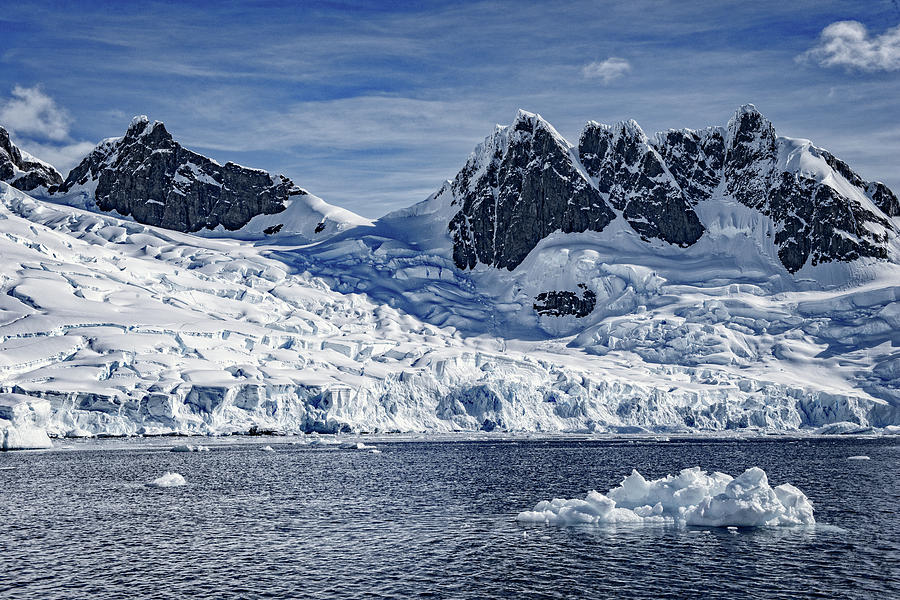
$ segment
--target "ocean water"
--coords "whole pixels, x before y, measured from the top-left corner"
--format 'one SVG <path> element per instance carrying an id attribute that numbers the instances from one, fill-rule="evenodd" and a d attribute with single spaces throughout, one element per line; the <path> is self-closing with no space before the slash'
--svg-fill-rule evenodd
<path id="1" fill-rule="evenodd" d="M 171 453 L 167 447 L 186 440 L 121 440 L 58 442 L 55 451 L 0 453 L 0 597 L 5 598 L 583 598 L 900 598 L 900 439 L 705 440 L 638 441 L 534 440 L 377 442 L 380 452 L 291 445 L 292 438 L 204 440 L 211 452 Z M 736 475 L 752 465 L 764 468 L 772 484 L 793 483 L 814 501 L 818 526 L 806 529 L 725 529 L 648 525 L 560 528 L 516 523 L 515 515 L 543 499 L 581 497 L 590 489 L 607 490 L 636 468 L 647 477 L 659 477 L 695 465 Z M 144 485 L 166 471 L 180 472 L 188 482 L 182 487 L 154 489 Z M 868 455 L 872 460 L 846 460 L 853 455 Z"/>

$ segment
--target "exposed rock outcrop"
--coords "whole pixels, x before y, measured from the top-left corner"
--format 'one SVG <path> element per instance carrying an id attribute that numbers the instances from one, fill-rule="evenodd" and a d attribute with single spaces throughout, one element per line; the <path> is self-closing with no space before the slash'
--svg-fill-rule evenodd
<path id="1" fill-rule="evenodd" d="M 569 144 L 540 116 L 520 111 L 512 127 L 499 129 L 479 147 L 452 183 L 454 196 L 459 199 L 460 210 L 448 225 L 454 241 L 453 255 L 455 263 L 462 268 L 472 268 L 479 262 L 511 270 L 518 266 L 539 241 L 555 231 L 572 232 L 601 231 L 615 216 L 578 163 Z"/>
<path id="2" fill-rule="evenodd" d="M 656 150 L 651 147 L 646 136 L 637 123 L 632 120 L 611 127 L 594 122 L 587 123 L 579 142 L 579 156 L 582 163 L 594 180 L 597 188 L 614 208 L 621 211 L 626 221 L 644 238 L 657 238 L 675 245 L 686 246 L 695 243 L 705 231 L 698 217 Z"/>
<path id="3" fill-rule="evenodd" d="M 514 270 L 540 241 L 554 232 L 601 232 L 619 214 L 644 241 L 660 240 L 683 248 L 695 244 L 706 230 L 694 207 L 703 201 L 738 202 L 771 218 L 779 262 L 792 274 L 808 264 L 869 258 L 887 259 L 889 240 L 898 233 L 891 217 L 900 215 L 900 200 L 881 182 L 866 182 L 844 162 L 807 141 L 777 136 L 773 125 L 751 104 L 740 107 L 726 126 L 699 130 L 670 130 L 650 140 L 633 120 L 610 126 L 591 121 L 582 131 L 577 151 L 539 116 L 521 111 L 511 126 L 498 128 L 474 153 L 450 185 L 453 206 L 459 207 L 448 223 L 456 266 L 469 270 L 479 264 Z"/>
<path id="4" fill-rule="evenodd" d="M 20 190 L 30 192 L 41 188 L 48 189 L 63 182 L 62 176 L 55 168 L 23 151 L 13 144 L 6 129 L 0 126 L 0 180 L 5 182 Z"/>
<path id="5" fill-rule="evenodd" d="M 133 218 L 138 222 L 181 231 L 191 232 L 223 226 L 226 230 L 239 230 L 257 215 L 275 214 L 285 210 L 290 197 L 308 194 L 283 176 L 273 176 L 265 171 L 243 167 L 231 162 L 221 165 L 206 157 L 186 149 L 174 140 L 161 122 L 151 122 L 145 117 L 138 117 L 133 120 L 124 137 L 105 140 L 71 172 L 55 193 L 64 195 L 79 191 L 86 192 L 101 211 L 114 211 Z"/>

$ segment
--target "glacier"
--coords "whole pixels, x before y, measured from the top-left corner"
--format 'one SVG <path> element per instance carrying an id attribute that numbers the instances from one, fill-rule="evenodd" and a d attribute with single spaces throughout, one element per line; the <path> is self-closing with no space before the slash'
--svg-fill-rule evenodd
<path id="1" fill-rule="evenodd" d="M 856 224 L 870 233 L 880 255 L 805 262 L 793 272 L 785 268 L 777 241 L 783 227 L 762 209 L 737 200 L 724 184 L 706 177 L 702 195 L 683 201 L 703 228 L 696 241 L 679 245 L 650 236 L 632 211 L 603 209 L 610 220 L 596 230 L 548 232 L 520 261 L 500 268 L 477 261 L 463 269 L 454 261 L 454 240 L 448 227 L 468 195 L 497 193 L 475 187 L 477 178 L 492 171 L 511 143 L 530 143 L 527 132 L 499 129 L 474 151 L 460 175 L 421 203 L 371 222 L 305 193 L 288 202 L 284 212 L 254 216 L 243 230 L 206 229 L 194 234 L 138 223 L 134 218 L 99 210 L 86 183 L 67 196 L 26 193 L 0 181 L 0 437 L 3 447 L 47 447 L 50 437 L 106 435 L 223 435 L 241 433 L 366 433 L 475 431 L 615 433 L 782 432 L 834 433 L 897 432 L 900 419 L 900 224 L 881 184 L 863 182 L 835 158 L 804 140 L 776 138 L 769 169 L 797 169 L 806 179 L 839 192 L 873 220 Z M 577 150 L 536 115 L 521 111 L 516 122 L 548 133 L 548 145 L 567 168 L 550 175 L 576 178 L 579 191 L 601 184 L 581 165 Z M 662 155 L 636 125 L 619 126 L 659 174 L 646 185 L 681 190 L 673 153 Z M 326 215 L 334 224 L 310 232 Z"/>
<path id="2" fill-rule="evenodd" d="M 732 429 L 809 431 L 839 421 L 877 429 L 900 423 L 895 395 L 900 374 L 900 357 L 893 345 L 900 319 L 896 265 L 886 265 L 862 284 L 822 290 L 802 283 L 791 289 L 763 274 L 733 266 L 740 280 L 724 281 L 728 262 L 642 257 L 632 263 L 601 254 L 598 239 L 579 247 L 577 236 L 559 253 L 552 238 L 521 266 L 523 290 L 509 287 L 511 274 L 491 272 L 461 273 L 438 254 L 417 253 L 400 238 L 387 238 L 377 225 L 309 247 L 192 236 L 36 199 L 0 183 L 0 247 L 5 265 L 0 280 L 0 392 L 46 401 L 48 434 L 138 435 L 267 432 L 387 432 L 489 430 L 553 432 L 718 431 Z M 579 331 L 563 322 L 554 336 L 518 318 L 529 272 L 557 275 L 591 269 L 609 307 Z M 628 255 L 614 238 L 608 252 Z M 745 238 L 739 222 L 733 222 L 733 236 Z M 519 337 L 497 335 L 503 329 L 524 332 Z"/>

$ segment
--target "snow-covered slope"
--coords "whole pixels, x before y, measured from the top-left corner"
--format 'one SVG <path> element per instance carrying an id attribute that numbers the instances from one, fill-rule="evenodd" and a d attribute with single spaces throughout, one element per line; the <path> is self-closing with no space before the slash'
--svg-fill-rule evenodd
<path id="1" fill-rule="evenodd" d="M 274 176 L 262 170 L 248 168 L 229 162 L 224 165 L 187 149 L 174 140 L 163 123 L 136 116 L 123 137 L 105 139 L 74 169 L 59 186 L 52 188 L 50 198 L 55 201 L 92 210 L 130 217 L 138 222 L 186 232 L 212 232 L 217 237 L 265 238 L 275 236 L 298 236 L 308 241 L 319 241 L 348 228 L 370 224 L 370 221 L 344 209 L 332 206 L 295 185 L 283 175 Z"/>
<path id="2" fill-rule="evenodd" d="M 792 429 L 849 421 L 865 427 L 900 423 L 895 393 L 900 367 L 890 332 L 899 326 L 897 275 L 850 290 L 767 295 L 750 285 L 710 283 L 707 287 L 666 282 L 646 268 L 610 265 L 598 276 L 620 282 L 622 307 L 642 294 L 654 299 L 632 310 L 634 318 L 598 320 L 597 332 L 621 322 L 619 337 L 606 336 L 603 354 L 569 346 L 573 338 L 492 336 L 490 321 L 503 313 L 473 288 L 476 281 L 436 257 L 408 252 L 400 241 L 373 235 L 310 247 L 260 246 L 237 240 L 205 239 L 33 199 L 4 184 L 0 193 L 0 247 L 5 263 L 0 289 L 0 391 L 49 400 L 52 408 L 48 429 L 54 434 L 199 432 L 214 433 L 251 430 L 360 431 L 491 429 L 554 431 L 692 430 L 748 427 Z M 682 358 L 666 361 L 641 349 L 663 333 Z M 339 260 L 365 262 L 373 256 L 384 257 L 370 265 L 364 282 L 362 267 L 337 269 Z M 302 269 L 304 262 L 342 273 L 319 278 Z M 441 314 L 454 315 L 459 328 L 440 324 Z M 348 293 L 351 283 L 372 293 Z M 712 352 L 721 339 L 731 344 Z"/>
<path id="3" fill-rule="evenodd" d="M 745 106 L 727 128 L 667 133 L 649 139 L 634 122 L 608 127 L 590 122 L 577 149 L 538 116 L 521 111 L 512 127 L 499 128 L 474 152 L 461 172 L 426 201 L 371 223 L 340 215 L 349 225 L 310 245 L 304 210 L 330 212 L 311 196 L 302 196 L 296 232 L 253 241 L 229 238 L 216 228 L 199 236 L 141 224 L 118 216 L 35 199 L 3 184 L 0 200 L 0 392 L 49 400 L 51 434 L 261 431 L 437 431 L 496 428 L 520 431 L 683 431 L 737 429 L 842 431 L 900 425 L 900 257 L 890 189 L 861 179 L 842 162 L 806 141 L 769 136 L 770 128 Z M 783 252 L 802 231 L 811 240 L 805 260 L 796 270 Z M 293 204 L 282 213 L 253 217 L 245 227 L 264 230 L 290 214 Z M 739 133 L 744 115 L 752 116 L 747 142 Z"/>

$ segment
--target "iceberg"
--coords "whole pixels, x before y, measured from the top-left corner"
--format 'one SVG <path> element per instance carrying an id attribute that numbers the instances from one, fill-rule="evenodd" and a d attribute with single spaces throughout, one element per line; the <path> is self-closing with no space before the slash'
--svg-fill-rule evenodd
<path id="1" fill-rule="evenodd" d="M 185 444 L 186 445 L 177 445 L 171 448 L 171 452 L 183 453 L 196 452 L 200 452 L 209 451 L 209 447 L 201 445 L 194 446 Z"/>
<path id="2" fill-rule="evenodd" d="M 164 488 L 184 486 L 186 482 L 184 478 L 181 474 L 167 471 L 161 476 L 146 484 L 148 487 L 159 488 Z"/>
<path id="3" fill-rule="evenodd" d="M 620 523 L 652 523 L 723 527 L 793 526 L 815 524 L 812 503 L 801 490 L 789 484 L 771 487 L 765 472 L 758 467 L 749 468 L 737 478 L 718 472 L 710 474 L 698 467 L 682 469 L 679 474 L 648 481 L 636 469 L 618 485 L 604 494 L 591 490 L 584 499 L 556 499 L 540 502 L 530 511 L 520 512 L 515 520 L 524 523 L 540 523 L 560 526 Z"/>

